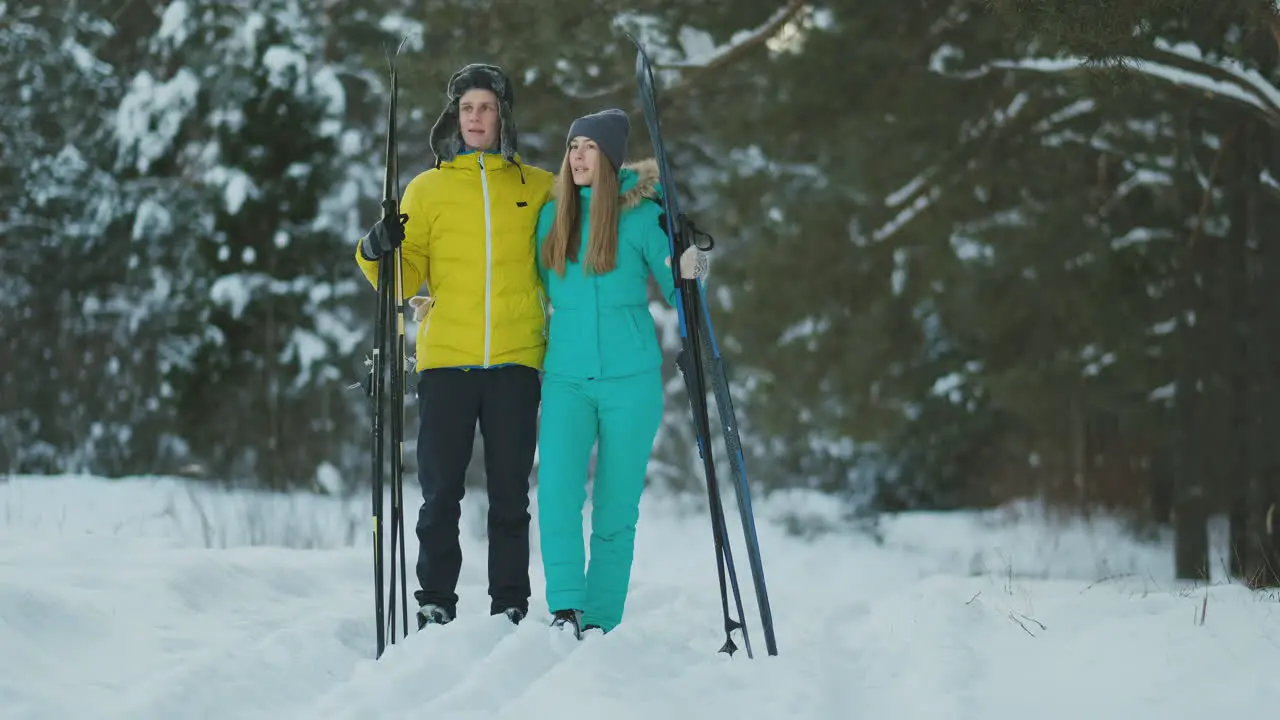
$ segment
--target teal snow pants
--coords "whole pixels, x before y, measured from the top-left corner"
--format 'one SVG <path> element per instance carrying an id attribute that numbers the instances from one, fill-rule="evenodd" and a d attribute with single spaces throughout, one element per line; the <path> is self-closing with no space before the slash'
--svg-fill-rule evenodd
<path id="1" fill-rule="evenodd" d="M 653 443 L 663 415 L 663 386 L 659 369 L 623 377 L 589 380 L 548 373 L 543 382 L 539 439 L 538 506 L 540 541 L 549 610 L 575 609 L 583 611 L 583 625 L 597 625 L 608 632 L 621 622 L 629 584 L 640 501 Z M 583 537 L 583 512 L 591 451 L 599 441 L 592 497 L 590 564 L 587 568 Z"/>

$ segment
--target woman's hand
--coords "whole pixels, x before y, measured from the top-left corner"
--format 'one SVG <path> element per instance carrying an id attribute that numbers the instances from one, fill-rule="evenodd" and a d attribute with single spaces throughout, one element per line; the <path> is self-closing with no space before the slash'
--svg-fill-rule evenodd
<path id="1" fill-rule="evenodd" d="M 709 255 L 691 244 L 680 256 L 680 274 L 683 279 L 699 279 L 705 277 L 709 271 Z"/>

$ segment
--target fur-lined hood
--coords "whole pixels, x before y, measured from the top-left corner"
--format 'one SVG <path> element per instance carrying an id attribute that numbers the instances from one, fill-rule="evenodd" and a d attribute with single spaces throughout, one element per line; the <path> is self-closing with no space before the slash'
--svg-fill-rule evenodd
<path id="1" fill-rule="evenodd" d="M 453 160 L 465 147 L 460 132 L 459 102 L 462 96 L 470 89 L 488 89 L 497 96 L 499 103 L 499 151 L 508 162 L 517 163 L 518 135 L 513 113 L 514 93 L 511 83 L 500 67 L 481 63 L 473 63 L 456 72 L 450 79 L 446 91 L 447 104 L 430 131 L 429 144 L 437 159 L 436 167 Z"/>
<path id="2" fill-rule="evenodd" d="M 619 172 L 620 204 L 623 210 L 635 208 L 645 200 L 661 202 L 662 194 L 659 166 L 655 158 L 646 158 L 641 160 L 625 163 Z M 558 199 L 560 185 L 557 181 L 553 186 L 553 198 Z"/>

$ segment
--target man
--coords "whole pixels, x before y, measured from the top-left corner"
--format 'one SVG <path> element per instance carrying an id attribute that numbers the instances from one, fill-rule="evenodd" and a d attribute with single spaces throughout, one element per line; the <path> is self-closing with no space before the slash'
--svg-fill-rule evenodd
<path id="1" fill-rule="evenodd" d="M 423 499 L 416 528 L 419 545 L 417 576 L 418 626 L 449 623 L 456 616 L 461 555 L 459 540 L 460 503 L 478 421 L 483 440 L 489 504 L 488 518 L 490 614 L 504 613 L 515 624 L 527 614 L 529 597 L 529 481 L 536 444 L 541 370 L 545 346 L 547 316 L 535 263 L 534 236 L 539 210 L 549 196 L 555 176 L 547 170 L 520 164 L 510 82 L 498 66 L 470 64 L 453 75 L 447 86 L 447 105 L 429 134 L 436 165 L 415 177 L 405 188 L 400 211 L 408 218 L 377 223 L 357 246 L 356 260 L 376 288 L 379 259 L 402 247 L 404 292 L 409 295 L 425 284 L 428 300 L 416 340 L 420 421 L 418 445 L 419 478 Z"/>

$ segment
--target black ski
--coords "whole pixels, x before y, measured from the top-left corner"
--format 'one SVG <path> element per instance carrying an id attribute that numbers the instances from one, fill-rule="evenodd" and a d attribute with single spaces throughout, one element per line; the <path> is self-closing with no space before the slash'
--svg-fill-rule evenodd
<path id="1" fill-rule="evenodd" d="M 639 97 L 658 164 L 662 188 L 663 217 L 672 252 L 672 271 L 678 289 L 677 302 L 682 348 L 677 360 L 689 396 L 692 417 L 707 484 L 727 642 L 720 650 L 732 654 L 736 648 L 732 639 L 733 629 L 741 629 L 748 656 L 753 657 L 744 616 L 713 457 L 707 398 L 707 379 L 709 375 L 732 468 L 736 492 L 768 655 L 777 655 L 776 640 L 765 580 L 736 417 L 731 401 L 727 376 L 711 322 L 704 290 L 699 281 L 680 278 L 678 258 L 698 238 L 705 238 L 706 245 L 696 245 L 705 252 L 715 247 L 711 236 L 702 231 L 682 212 L 661 132 L 652 66 L 644 47 L 636 38 L 628 36 L 637 49 L 636 69 Z M 726 571 L 735 599 L 738 621 L 729 617 Z"/>
<path id="2" fill-rule="evenodd" d="M 702 355 L 704 371 L 710 376 L 727 452 L 730 458 L 738 505 L 757 602 L 768 655 L 777 655 L 775 631 L 755 522 L 741 441 L 735 412 L 732 403 L 727 373 L 711 320 L 705 292 L 700 289 L 699 294 L 702 321 L 700 342 L 709 347 L 710 352 Z"/>
<path id="3" fill-rule="evenodd" d="M 408 616 L 404 527 L 403 469 L 404 465 L 404 402 L 406 379 L 406 348 L 401 250 L 397 248 L 390 259 L 384 258 L 379 264 L 377 291 L 378 296 L 369 382 L 366 389 L 372 401 L 372 494 L 377 657 L 381 657 L 389 640 L 391 644 L 408 633 Z M 398 216 L 400 192 L 396 139 L 398 79 L 394 58 L 389 56 L 390 94 L 382 207 L 384 220 Z M 384 595 L 384 492 L 388 479 L 391 491 L 390 544 L 391 566 L 389 595 Z M 399 590 L 401 630 L 397 633 L 397 586 Z M 384 423 L 389 424 L 390 438 L 384 438 Z M 383 477 L 389 466 L 389 478 Z"/>

